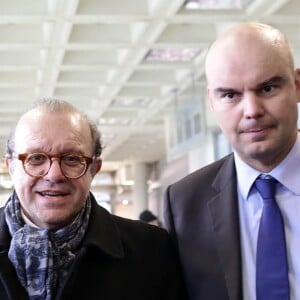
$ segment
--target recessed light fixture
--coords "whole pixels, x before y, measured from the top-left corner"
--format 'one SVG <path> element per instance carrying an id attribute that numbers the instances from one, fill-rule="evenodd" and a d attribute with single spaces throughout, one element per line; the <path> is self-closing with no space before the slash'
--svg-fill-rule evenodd
<path id="1" fill-rule="evenodd" d="M 129 203 L 130 202 L 126 199 L 123 199 L 122 202 L 123 205 L 127 206 Z"/>

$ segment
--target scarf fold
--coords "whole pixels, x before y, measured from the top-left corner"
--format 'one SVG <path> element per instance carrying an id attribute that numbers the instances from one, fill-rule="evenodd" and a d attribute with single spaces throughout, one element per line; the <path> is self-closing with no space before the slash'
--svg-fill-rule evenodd
<path id="1" fill-rule="evenodd" d="M 21 215 L 21 209 L 20 202 L 15 192 L 14 192 L 9 199 L 4 209 L 5 217 L 12 239 L 9 251 L 8 256 L 14 267 L 21 284 L 27 291 L 31 300 L 50 300 L 54 299 L 56 291 L 66 277 L 69 269 L 73 262 L 79 245 L 83 238 L 88 225 L 91 208 L 91 201 L 89 196 L 84 207 L 80 212 L 76 218 L 71 224 L 56 231 L 52 231 L 44 228 L 39 228 L 33 227 L 25 223 Z"/>

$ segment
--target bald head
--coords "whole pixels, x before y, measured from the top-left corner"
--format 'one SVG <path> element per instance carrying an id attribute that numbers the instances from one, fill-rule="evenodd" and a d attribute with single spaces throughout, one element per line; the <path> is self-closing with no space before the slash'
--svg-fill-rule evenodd
<path id="1" fill-rule="evenodd" d="M 215 72 L 215 66 L 218 61 L 222 60 L 226 62 L 228 60 L 233 61 L 238 66 L 241 60 L 243 64 L 245 64 L 247 56 L 254 55 L 259 57 L 263 48 L 265 52 L 271 52 L 277 55 L 279 60 L 291 67 L 290 68 L 292 72 L 294 68 L 294 64 L 290 46 L 285 36 L 278 30 L 266 24 L 254 23 L 241 23 L 232 27 L 217 38 L 210 48 L 206 57 L 205 70 L 208 83 L 210 82 L 211 73 Z M 270 55 L 270 63 L 272 63 Z M 275 58 L 273 54 L 272 59 Z"/>
<path id="2" fill-rule="evenodd" d="M 223 132 L 241 159 L 251 166 L 263 172 L 267 172 L 279 163 L 291 149 L 297 137 L 297 103 L 300 98 L 300 70 L 294 70 L 292 55 L 288 41 L 280 31 L 267 25 L 254 23 L 244 23 L 235 26 L 224 33 L 214 42 L 209 50 L 206 61 L 207 94 L 210 107 L 216 117 Z"/>

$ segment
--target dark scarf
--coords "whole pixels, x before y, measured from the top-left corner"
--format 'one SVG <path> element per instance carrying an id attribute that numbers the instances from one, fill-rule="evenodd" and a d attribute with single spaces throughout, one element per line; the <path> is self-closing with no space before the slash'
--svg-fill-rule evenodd
<path id="1" fill-rule="evenodd" d="M 4 210 L 6 220 L 12 239 L 9 251 L 8 256 L 15 268 L 19 279 L 22 285 L 28 292 L 30 299 L 35 300 L 50 300 L 54 298 L 56 290 L 66 277 L 69 269 L 74 260 L 79 245 L 83 238 L 88 224 L 91 208 L 91 203 L 90 198 L 87 199 L 85 208 L 81 210 L 78 216 L 71 224 L 56 231 L 52 231 L 47 229 L 33 227 L 25 223 L 21 215 L 21 211 L 20 202 L 15 192 L 14 192 L 8 201 Z"/>

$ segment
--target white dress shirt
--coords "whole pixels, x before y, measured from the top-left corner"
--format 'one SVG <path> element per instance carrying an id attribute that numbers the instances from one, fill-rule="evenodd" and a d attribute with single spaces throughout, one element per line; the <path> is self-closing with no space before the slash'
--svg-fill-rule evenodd
<path id="1" fill-rule="evenodd" d="M 283 216 L 287 246 L 287 256 L 289 267 L 290 300 L 300 300 L 300 135 L 298 134 L 297 141 L 288 155 L 281 163 L 268 174 L 277 179 L 278 183 L 276 189 L 276 200 Z M 243 283 L 243 300 L 256 300 L 255 271 L 256 252 L 258 231 L 263 205 L 262 198 L 254 187 L 252 187 L 255 180 L 261 173 L 251 167 L 243 162 L 236 153 L 234 153 L 237 173 L 239 210 L 241 238 L 242 269 Z"/>

